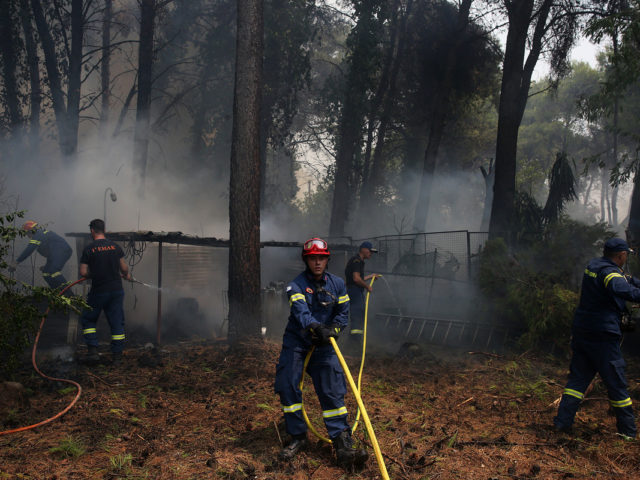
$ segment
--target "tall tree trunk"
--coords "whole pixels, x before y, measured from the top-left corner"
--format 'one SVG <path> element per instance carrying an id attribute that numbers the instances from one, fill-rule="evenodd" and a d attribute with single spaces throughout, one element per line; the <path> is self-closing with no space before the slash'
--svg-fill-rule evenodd
<path id="1" fill-rule="evenodd" d="M 337 151 L 334 187 L 329 233 L 331 237 L 342 237 L 345 232 L 345 228 L 348 216 L 349 194 L 350 186 L 349 177 L 354 165 L 354 158 L 360 147 L 360 141 L 362 125 L 362 117 L 352 99 L 354 95 L 347 95 L 343 109 L 339 131 L 339 142 Z M 353 86 L 347 90 L 352 91 Z"/>
<path id="2" fill-rule="evenodd" d="M 104 9 L 102 25 L 102 47 L 101 70 L 101 111 L 100 122 L 103 129 L 109 121 L 110 105 L 110 68 L 111 46 L 111 29 L 113 0 L 105 0 L 105 4 Z"/>
<path id="3" fill-rule="evenodd" d="M 42 97 L 39 62 L 36 43 L 35 43 L 32 23 L 32 15 L 28 0 L 20 0 L 20 13 L 22 28 L 25 40 L 25 47 L 29 72 L 30 92 L 30 115 L 29 119 L 30 151 L 31 155 L 37 155 L 39 149 L 40 119 Z"/>
<path id="4" fill-rule="evenodd" d="M 601 173 L 601 191 L 600 200 L 601 222 L 607 222 L 607 211 L 608 211 L 607 207 L 608 199 L 607 201 L 608 191 L 608 181 L 605 168 Z"/>
<path id="5" fill-rule="evenodd" d="M 584 196 L 582 208 L 584 215 L 587 211 L 590 194 L 593 184 L 594 180 L 594 176 L 590 174 L 589 178 L 589 182 L 585 191 Z"/>
<path id="6" fill-rule="evenodd" d="M 394 44 L 391 54 L 388 84 L 383 100 L 376 137 L 376 143 L 371 162 L 369 178 L 364 177 L 360 201 L 360 211 L 363 211 L 364 205 L 369 205 L 375 208 L 375 204 L 379 200 L 374 197 L 376 191 L 383 181 L 385 164 L 384 159 L 384 149 L 386 142 L 387 129 L 391 121 L 392 112 L 395 106 L 397 90 L 397 80 L 404 53 L 404 48 L 406 41 L 406 25 L 412 9 L 413 0 L 408 0 L 404 14 L 401 14 L 400 24 L 395 26 Z"/>
<path id="7" fill-rule="evenodd" d="M 535 20 L 535 28 L 530 46 L 527 41 L 535 0 L 507 1 L 509 24 L 503 66 L 503 73 L 498 113 L 498 129 L 496 143 L 495 174 L 494 193 L 489 231 L 491 237 L 504 236 L 508 238 L 514 219 L 515 209 L 516 159 L 519 127 L 525 110 L 532 73 L 542 51 L 542 41 L 548 28 L 546 23 L 553 0 L 545 0 L 540 3 Z M 525 49 L 529 52 L 525 60 Z"/>
<path id="8" fill-rule="evenodd" d="M 230 194 L 229 205 L 230 239 L 228 280 L 229 312 L 229 341 L 233 345 L 250 338 L 259 337 L 261 332 L 260 275 L 260 114 L 262 89 L 263 27 L 263 0 L 237 0 L 237 13 L 236 65 L 234 95 L 232 143 L 230 169 Z"/>
<path id="9" fill-rule="evenodd" d="M 69 60 L 69 73 L 67 99 L 67 116 L 68 128 L 67 159 L 76 153 L 77 149 L 79 121 L 79 109 L 81 93 L 81 72 L 83 52 L 84 25 L 83 10 L 84 0 L 72 0 L 71 19 L 71 52 Z"/>
<path id="10" fill-rule="evenodd" d="M 42 48 L 44 55 L 48 81 L 56 122 L 58 133 L 58 141 L 61 151 L 65 157 L 70 155 L 69 140 L 69 129 L 63 91 L 61 85 L 61 80 L 55 48 L 55 44 L 52 37 L 45 17 L 42 9 L 41 0 L 31 0 L 31 5 Z"/>
<path id="11" fill-rule="evenodd" d="M 484 232 L 488 231 L 489 227 L 491 209 L 491 205 L 493 196 L 494 179 L 495 180 L 493 165 L 493 159 L 490 159 L 488 172 L 482 165 L 480 168 L 482 174 L 485 182 L 485 201 L 481 223 L 479 231 Z"/>
<path id="12" fill-rule="evenodd" d="M 156 0 L 142 0 L 141 5 L 140 37 L 138 55 L 138 83 L 136 121 L 134 137 L 134 155 L 133 164 L 139 175 L 139 196 L 143 198 L 146 173 L 150 128 L 150 110 L 152 82 L 154 28 L 156 9 Z"/>
<path id="13" fill-rule="evenodd" d="M 437 156 L 447 118 L 453 81 L 453 73 L 457 60 L 459 50 L 465 37 L 464 33 L 469 21 L 469 13 L 472 0 L 463 0 L 458 11 L 455 39 L 448 52 L 444 71 L 436 93 L 434 110 L 431 120 L 428 144 L 425 153 L 420 188 L 414 214 L 413 230 L 417 232 L 424 231 L 428 214 L 433 177 L 436 169 Z"/>
<path id="14" fill-rule="evenodd" d="M 367 107 L 367 92 L 370 88 L 370 56 L 376 53 L 371 52 L 371 46 L 379 41 L 375 36 L 379 22 L 383 21 L 384 14 L 380 12 L 380 0 L 361 0 L 356 7 L 359 17 L 352 31 L 352 38 L 354 46 L 349 59 L 349 71 L 347 75 L 343 104 L 338 128 L 334 186 L 329 233 L 331 237 L 342 237 L 345 233 L 345 227 L 347 222 L 351 197 L 350 193 L 356 189 L 357 185 L 350 181 L 354 168 L 356 156 L 361 154 L 363 128 Z"/>
<path id="15" fill-rule="evenodd" d="M 379 121 L 381 114 L 380 109 L 390 87 L 390 81 L 392 66 L 398 54 L 398 38 L 399 28 L 397 20 L 401 6 L 399 0 L 393 1 L 390 25 L 390 41 L 385 56 L 379 82 L 369 110 L 367 132 L 367 138 L 365 144 L 365 151 L 363 159 L 362 185 L 358 209 L 362 213 L 365 205 L 369 204 L 373 199 L 373 189 L 370 183 L 369 178 L 371 167 L 371 157 L 373 150 L 373 143 L 375 126 Z M 377 141 L 378 143 L 382 140 L 378 137 Z"/>
<path id="16" fill-rule="evenodd" d="M 9 0 L 0 0 L 0 45 L 0 53 L 2 60 L 2 70 L 3 78 L 5 103 L 7 107 L 9 120 L 9 126 L 13 140 L 20 142 L 22 141 L 22 117 L 19 104 L 18 89 L 16 78 L 17 57 L 16 50 L 16 36 L 14 30 L 14 20 L 12 4 Z"/>
<path id="17" fill-rule="evenodd" d="M 640 249 L 640 172 L 636 172 L 634 179 L 629 215 L 629 222 L 626 231 L 626 236 L 631 248 L 636 249 L 634 250 Z"/>
<path id="18" fill-rule="evenodd" d="M 615 167 L 618 162 L 618 134 L 619 112 L 619 98 L 617 93 L 614 99 L 613 126 L 613 166 Z M 618 186 L 612 187 L 611 199 L 612 226 L 615 228 L 618 224 L 617 200 L 618 192 Z M 614 67 L 617 71 L 618 45 L 618 35 L 616 31 L 612 37 L 613 49 Z"/>

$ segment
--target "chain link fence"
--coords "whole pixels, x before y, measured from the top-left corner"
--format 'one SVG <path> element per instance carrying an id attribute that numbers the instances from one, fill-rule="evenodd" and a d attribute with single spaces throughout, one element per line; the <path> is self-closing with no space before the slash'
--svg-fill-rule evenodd
<path id="1" fill-rule="evenodd" d="M 472 232 L 464 231 L 454 231 L 380 236 L 369 239 L 380 252 L 368 261 L 368 270 L 378 273 L 409 276 L 430 277 L 466 282 L 471 281 L 475 268 L 475 259 L 488 238 L 488 232 Z M 352 240 L 355 249 L 360 244 L 362 240 Z"/>

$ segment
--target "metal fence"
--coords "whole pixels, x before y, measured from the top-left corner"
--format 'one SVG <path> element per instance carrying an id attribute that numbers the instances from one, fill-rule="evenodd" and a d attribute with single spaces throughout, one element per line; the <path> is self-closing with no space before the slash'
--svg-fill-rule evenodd
<path id="1" fill-rule="evenodd" d="M 474 271 L 474 261 L 488 237 L 488 232 L 471 232 L 463 230 L 455 231 L 379 236 L 370 239 L 379 252 L 369 260 L 368 270 L 386 274 L 410 276 L 431 277 L 460 281 L 469 281 Z M 356 249 L 361 240 L 353 240 L 353 244 Z"/>

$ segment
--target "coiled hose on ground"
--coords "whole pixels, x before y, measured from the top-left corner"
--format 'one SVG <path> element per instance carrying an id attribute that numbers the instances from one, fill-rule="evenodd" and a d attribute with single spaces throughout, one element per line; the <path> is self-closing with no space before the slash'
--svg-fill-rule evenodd
<path id="1" fill-rule="evenodd" d="M 67 407 L 53 416 L 35 424 L 4 431 L 0 431 L 0 436 L 28 430 L 47 424 L 60 417 L 70 410 L 75 404 L 80 397 L 82 392 L 82 386 L 73 380 L 51 377 L 43 373 L 38 367 L 36 361 L 36 351 L 40 335 L 49 310 L 48 307 L 42 319 L 38 331 L 35 338 L 32 353 L 32 364 L 36 372 L 43 378 L 53 381 L 68 383 L 76 387 L 77 391 L 76 395 Z M 68 285 L 59 292 L 59 296 L 63 294 L 71 287 L 85 280 L 85 278 L 83 277 Z"/>

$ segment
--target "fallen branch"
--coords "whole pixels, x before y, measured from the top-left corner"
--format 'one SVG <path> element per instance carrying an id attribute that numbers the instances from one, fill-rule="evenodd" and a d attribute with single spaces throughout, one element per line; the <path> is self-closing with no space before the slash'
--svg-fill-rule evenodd
<path id="1" fill-rule="evenodd" d="M 456 442 L 456 446 L 471 446 L 469 445 L 478 446 L 527 446 L 531 447 L 533 446 L 537 447 L 550 446 L 558 446 L 554 443 L 543 443 L 529 442 L 525 443 L 511 442 L 502 440 L 480 441 L 476 441 L 470 440 L 472 441 Z"/>
<path id="2" fill-rule="evenodd" d="M 468 354 L 473 355 L 483 355 L 495 358 L 504 358 L 504 356 L 502 355 L 492 353 L 484 352 L 480 352 L 470 351 L 472 352 L 467 352 Z"/>
<path id="3" fill-rule="evenodd" d="M 381 451 L 382 456 L 393 463 L 399 466 L 402 470 L 404 475 L 408 475 L 407 468 L 414 469 L 421 469 L 431 464 L 422 465 L 418 467 L 410 467 Z M 362 443 L 366 445 L 370 448 L 373 448 L 371 444 L 366 440 L 362 440 Z M 435 460 L 431 463 L 435 462 Z"/>
<path id="4" fill-rule="evenodd" d="M 111 387 L 115 386 L 111 384 L 105 380 L 98 376 L 88 371 L 86 373 L 92 377 L 93 377 L 110 387 Z"/>
<path id="5" fill-rule="evenodd" d="M 465 404 L 475 399 L 474 398 L 473 396 L 471 397 L 470 397 L 464 401 L 455 406 L 457 407 L 456 408 L 460 407 Z"/>
<path id="6" fill-rule="evenodd" d="M 276 433 L 280 444 L 283 449 L 284 447 L 284 445 L 280 434 L 279 431 L 276 421 L 274 420 L 273 422 Z"/>
<path id="7" fill-rule="evenodd" d="M 588 400 L 599 400 L 603 398 L 601 397 L 586 398 L 593 388 L 594 386 L 594 382 L 593 379 L 585 391 L 583 399 L 580 401 L 584 402 Z M 547 406 L 549 407 L 553 407 L 557 408 L 561 402 L 562 396 L 559 396 L 561 397 L 555 399 L 552 403 Z"/>

